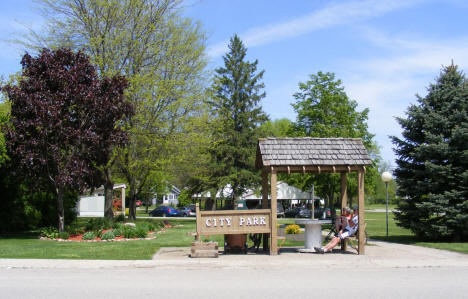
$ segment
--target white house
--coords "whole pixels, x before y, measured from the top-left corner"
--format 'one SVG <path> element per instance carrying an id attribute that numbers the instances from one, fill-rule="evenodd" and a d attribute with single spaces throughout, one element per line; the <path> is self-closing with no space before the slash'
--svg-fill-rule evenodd
<path id="1" fill-rule="evenodd" d="M 157 204 L 157 203 L 165 205 L 173 205 L 175 206 L 179 204 L 178 198 L 181 192 L 177 187 L 171 185 L 169 191 L 164 194 L 157 194 L 157 195 L 153 200 L 153 204 Z"/>
<path id="2" fill-rule="evenodd" d="M 292 206 L 293 205 L 303 203 L 306 201 L 311 204 L 312 197 L 312 193 L 303 191 L 296 187 L 288 185 L 286 182 L 279 181 L 277 184 L 277 200 L 281 200 L 288 201 L 288 204 Z M 218 191 L 216 195 L 216 199 L 224 199 L 232 197 L 232 188 L 228 183 L 223 189 Z M 241 196 L 246 200 L 261 200 L 262 198 L 261 194 L 257 194 L 255 190 L 248 190 Z M 193 198 L 207 198 L 211 197 L 211 193 L 209 191 L 198 194 L 194 194 Z M 324 204 L 324 200 L 314 196 L 315 200 L 320 200 L 320 204 L 323 205 Z"/>
<path id="3" fill-rule="evenodd" d="M 303 191 L 296 187 L 290 185 L 282 181 L 277 181 L 277 200 L 279 201 L 283 200 L 288 202 L 290 206 L 295 205 L 302 203 L 307 202 L 311 203 L 312 197 L 313 196 L 311 192 L 307 192 Z M 261 200 L 262 198 L 261 194 L 257 194 L 252 189 L 244 194 L 243 198 L 247 200 Z M 324 204 L 324 200 L 320 199 L 320 204 L 322 205 Z M 317 200 L 320 198 L 314 196 L 314 199 Z"/>

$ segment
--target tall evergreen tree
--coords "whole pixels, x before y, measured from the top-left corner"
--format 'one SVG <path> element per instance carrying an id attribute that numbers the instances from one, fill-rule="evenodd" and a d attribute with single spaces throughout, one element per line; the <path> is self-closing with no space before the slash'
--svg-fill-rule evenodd
<path id="1" fill-rule="evenodd" d="M 397 118 L 403 129 L 402 138 L 392 137 L 398 159 L 396 161 L 398 167 L 395 171 L 396 180 L 399 186 L 398 194 L 406 200 L 400 202 L 396 216 L 400 226 L 410 229 L 421 237 L 433 239 L 450 238 L 456 240 L 468 240 L 468 88 L 466 78 L 454 64 L 443 68 L 435 84 L 431 84 L 428 89 L 428 94 L 424 97 L 417 96 L 418 104 L 410 106 L 407 111 L 407 118 Z"/>
<path id="2" fill-rule="evenodd" d="M 264 85 L 261 81 L 264 71 L 257 71 L 258 61 L 250 62 L 246 61 L 246 54 L 247 50 L 238 36 L 234 35 L 230 40 L 229 51 L 224 57 L 224 67 L 217 68 L 212 87 L 213 96 L 209 102 L 213 110 L 216 120 L 214 136 L 216 140 L 211 150 L 213 172 L 210 177 L 209 184 L 213 188 L 218 188 L 230 183 L 232 187 L 232 193 L 233 199 L 238 199 L 247 188 L 259 182 L 259 176 L 255 168 L 256 144 L 260 125 L 268 119 L 259 104 L 261 99 L 265 97 Z"/>

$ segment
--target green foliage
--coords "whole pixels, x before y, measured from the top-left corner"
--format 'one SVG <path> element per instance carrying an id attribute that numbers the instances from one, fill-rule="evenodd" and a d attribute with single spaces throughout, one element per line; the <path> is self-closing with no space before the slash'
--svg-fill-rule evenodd
<path id="1" fill-rule="evenodd" d="M 92 230 L 94 231 L 108 229 L 112 227 L 113 227 L 113 221 L 107 218 L 90 218 L 87 222 L 85 226 L 85 230 Z"/>
<path id="2" fill-rule="evenodd" d="M 78 235 L 84 232 L 84 231 L 79 225 L 75 224 L 73 224 L 65 226 L 65 231 L 69 233 L 71 236 L 76 235 Z"/>
<path id="3" fill-rule="evenodd" d="M 18 171 L 11 161 L 7 161 L 4 165 L 0 165 L 0 192 L 2 199 L 0 202 L 0 232 L 9 232 L 32 229 L 54 225 L 57 225 L 57 213 L 56 206 L 49 203 L 56 202 L 56 196 L 51 192 L 35 191 L 30 187 L 32 183 Z M 77 193 L 68 191 L 64 196 L 64 202 L 65 220 L 66 224 L 72 223 L 76 218 L 76 213 L 75 209 L 78 198 Z"/>
<path id="4" fill-rule="evenodd" d="M 93 232 L 96 237 L 101 238 L 103 233 L 103 229 L 96 229 L 98 230 L 94 230 Z"/>
<path id="5" fill-rule="evenodd" d="M 123 226 L 123 229 L 122 234 L 124 238 L 128 238 L 128 239 L 132 238 L 136 238 L 137 236 L 137 229 L 135 227 L 131 226 Z"/>
<path id="6" fill-rule="evenodd" d="M 123 222 L 113 222 L 112 227 L 114 229 L 122 229 L 123 225 Z"/>
<path id="7" fill-rule="evenodd" d="M 285 233 L 288 234 L 299 234 L 300 232 L 300 228 L 299 226 L 295 224 L 290 224 L 292 225 L 288 225 L 285 229 Z"/>
<path id="8" fill-rule="evenodd" d="M 300 91 L 294 94 L 296 101 L 292 105 L 297 115 L 296 121 L 291 130 L 290 135 L 298 137 L 309 137 L 330 138 L 334 137 L 361 138 L 372 159 L 377 163 L 379 159 L 378 147 L 373 140 L 374 135 L 369 132 L 367 124 L 369 109 L 365 108 L 362 112 L 357 111 L 357 102 L 349 99 L 340 80 L 335 78 L 335 74 L 319 72 L 316 75 L 310 75 L 308 81 L 299 83 Z M 289 183 L 309 192 L 313 183 L 317 194 L 322 197 L 330 199 L 337 198 L 340 191 L 340 174 L 305 175 L 295 174 L 289 177 L 279 176 Z M 376 165 L 368 166 L 365 178 L 366 193 L 372 193 L 379 174 Z M 348 189 L 348 195 L 351 201 L 353 196 L 357 196 L 357 178 L 355 173 L 347 175 Z"/>
<path id="9" fill-rule="evenodd" d="M 181 207 L 187 206 L 191 204 L 192 204 L 191 194 L 190 190 L 186 189 L 183 189 L 179 195 L 178 198 L 178 202 L 179 202 L 178 206 Z"/>
<path id="10" fill-rule="evenodd" d="M 122 228 L 115 228 L 112 230 L 115 237 L 119 237 L 122 236 Z"/>
<path id="11" fill-rule="evenodd" d="M 10 104 L 9 102 L 3 102 L 3 104 L 0 100 L 0 167 L 6 162 L 8 158 L 7 154 L 6 143 L 5 137 L 2 131 L 3 128 L 8 125 L 9 122 Z"/>
<path id="12" fill-rule="evenodd" d="M 136 228 L 139 229 L 143 229 L 148 232 L 149 231 L 155 231 L 156 227 L 156 226 L 154 223 L 150 222 L 139 222 L 136 224 Z"/>
<path id="13" fill-rule="evenodd" d="M 65 231 L 63 232 L 58 233 L 58 238 L 61 239 L 65 240 L 69 239 L 70 235 L 68 232 Z"/>
<path id="14" fill-rule="evenodd" d="M 121 222 L 125 221 L 125 216 L 122 214 L 117 215 L 114 219 L 115 223 Z"/>
<path id="15" fill-rule="evenodd" d="M 134 105 L 136 115 L 123 123 L 130 138 L 129 143 L 125 148 L 118 150 L 113 176 L 118 175 L 126 180 L 129 186 L 129 219 L 136 219 L 136 199 L 148 195 L 157 180 L 154 174 L 165 170 L 170 178 L 188 173 L 199 167 L 189 167 L 187 161 L 200 161 L 199 155 L 204 154 L 203 148 L 198 146 L 199 142 L 206 133 L 199 121 L 206 108 L 202 101 L 204 97 L 204 69 L 206 65 L 206 58 L 204 54 L 206 37 L 199 24 L 181 16 L 181 0 L 156 1 L 133 0 L 115 1 L 103 1 L 81 0 L 75 1 L 43 0 L 38 1 L 47 23 L 47 32 L 39 36 L 28 36 L 32 42 L 28 46 L 39 49 L 46 45 L 52 48 L 63 46 L 80 49 L 89 54 L 101 77 L 123 74 L 128 78 L 130 86 L 126 93 L 126 99 Z M 181 164 L 186 168 L 187 172 L 176 172 Z"/>
<path id="16" fill-rule="evenodd" d="M 91 231 L 87 231 L 89 232 L 84 233 L 82 237 L 83 240 L 94 240 L 96 237 L 95 233 Z"/>
<path id="17" fill-rule="evenodd" d="M 211 107 L 215 120 L 213 136 L 215 140 L 210 148 L 211 160 L 210 170 L 212 171 L 209 180 L 205 184 L 205 189 L 213 188 L 218 189 L 228 183 L 232 186 L 233 196 L 236 200 L 248 188 L 259 183 L 260 179 L 259 175 L 255 168 L 256 143 L 260 133 L 259 126 L 268 119 L 260 105 L 260 100 L 266 96 L 263 91 L 264 85 L 261 81 L 265 71 L 257 71 L 258 61 L 250 62 L 245 60 L 247 50 L 238 36 L 234 35 L 230 41 L 228 53 L 223 56 L 224 66 L 217 69 L 211 89 L 212 95 L 208 102 Z"/>
<path id="18" fill-rule="evenodd" d="M 420 237 L 437 240 L 443 239 L 462 240 L 468 240 L 468 82 L 465 76 L 454 64 L 443 68 L 435 83 L 429 85 L 426 97 L 417 96 L 418 103 L 409 107 L 407 111 L 407 118 L 397 118 L 399 123 L 403 129 L 402 138 L 392 137 L 398 159 L 396 161 L 398 166 L 394 173 L 399 188 L 397 192 L 404 200 L 400 201 L 396 215 L 399 225 L 410 229 Z"/>
<path id="19" fill-rule="evenodd" d="M 57 228 L 55 227 L 45 227 L 40 230 L 40 233 L 41 237 L 49 238 L 51 239 L 55 239 L 57 238 L 59 234 Z"/>
<path id="20" fill-rule="evenodd" d="M 260 127 L 260 135 L 265 138 L 268 137 L 283 137 L 294 136 L 293 128 L 294 124 L 293 122 L 286 118 L 281 118 L 283 119 L 279 119 L 273 120 L 274 121 L 269 120 L 263 123 Z"/>
<path id="21" fill-rule="evenodd" d="M 135 236 L 138 238 L 146 238 L 147 236 L 147 230 L 145 228 L 137 227 L 135 231 Z"/>
<path id="22" fill-rule="evenodd" d="M 102 234 L 101 239 L 104 240 L 111 240 L 115 238 L 115 235 L 113 230 L 110 230 L 106 231 L 106 232 Z"/>

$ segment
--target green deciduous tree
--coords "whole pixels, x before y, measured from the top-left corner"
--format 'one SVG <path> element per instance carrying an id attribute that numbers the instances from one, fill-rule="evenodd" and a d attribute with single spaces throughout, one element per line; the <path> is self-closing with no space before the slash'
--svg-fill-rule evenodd
<path id="1" fill-rule="evenodd" d="M 193 119 L 203 114 L 203 89 L 205 85 L 203 78 L 203 70 L 206 64 L 204 55 L 205 45 L 205 35 L 199 24 L 182 17 L 180 13 L 180 0 L 126 0 L 118 1 L 96 0 L 41 0 L 48 22 L 46 35 L 30 35 L 35 45 L 60 46 L 66 45 L 75 48 L 83 49 L 88 53 L 101 76 L 123 74 L 128 78 L 130 86 L 126 93 L 126 98 L 135 106 L 135 116 L 125 124 L 130 139 L 127 147 L 117 153 L 114 160 L 117 169 L 129 184 L 129 218 L 134 219 L 136 215 L 136 198 L 149 192 L 151 188 L 153 173 L 160 171 L 170 171 L 175 159 L 180 159 L 180 150 L 173 150 L 178 146 L 183 146 L 184 140 L 200 131 L 193 132 Z"/>
<path id="2" fill-rule="evenodd" d="M 319 71 L 316 75 L 310 75 L 308 82 L 298 84 L 300 91 L 294 94 L 296 101 L 292 105 L 297 114 L 297 118 L 292 131 L 296 137 L 314 137 L 329 138 L 334 137 L 361 138 L 374 160 L 378 157 L 378 149 L 373 139 L 374 135 L 369 132 L 367 122 L 369 110 L 357 111 L 357 103 L 349 98 L 345 92 L 341 80 L 335 79 L 334 73 L 324 73 Z M 313 182 L 317 194 L 332 200 L 340 190 L 340 180 L 339 175 L 322 174 L 317 176 L 307 175 L 292 175 L 288 181 L 304 190 L 309 190 Z M 373 192 L 375 178 L 379 176 L 373 165 L 366 170 L 366 191 Z M 357 194 L 357 184 L 354 176 L 350 175 L 348 179 L 348 195 L 352 196 Z"/>
<path id="3" fill-rule="evenodd" d="M 215 118 L 214 131 L 213 135 L 215 140 L 210 150 L 212 161 L 212 171 L 208 185 L 218 190 L 226 184 L 231 184 L 233 199 L 238 199 L 246 189 L 258 183 L 259 179 L 258 173 L 255 169 L 255 158 L 257 139 L 259 135 L 259 126 L 268 119 L 260 105 L 260 100 L 266 95 L 262 90 L 265 86 L 261 81 L 264 71 L 257 71 L 258 61 L 250 62 L 246 61 L 246 54 L 247 50 L 238 36 L 234 35 L 231 39 L 229 45 L 229 52 L 223 56 L 224 66 L 217 69 L 212 86 L 212 96 L 209 103 Z"/>
<path id="4" fill-rule="evenodd" d="M 402 138 L 392 137 L 393 142 L 396 146 L 395 151 L 398 157 L 396 161 L 398 166 L 394 173 L 399 187 L 397 192 L 403 199 L 399 205 L 399 211 L 396 215 L 399 225 L 410 229 L 419 236 L 432 239 L 450 238 L 455 240 L 468 239 L 468 82 L 465 76 L 454 64 L 443 68 L 435 83 L 429 85 L 426 97 L 417 96 L 418 103 L 409 107 L 406 118 L 398 118 L 399 124 L 403 127 Z"/>
<path id="5" fill-rule="evenodd" d="M 262 124 L 260 128 L 261 132 L 261 137 L 287 137 L 291 135 L 292 137 L 293 133 L 293 131 L 292 133 L 294 123 L 288 119 L 286 118 L 281 118 L 283 119 L 279 119 L 273 120 L 274 121 L 269 120 Z"/>

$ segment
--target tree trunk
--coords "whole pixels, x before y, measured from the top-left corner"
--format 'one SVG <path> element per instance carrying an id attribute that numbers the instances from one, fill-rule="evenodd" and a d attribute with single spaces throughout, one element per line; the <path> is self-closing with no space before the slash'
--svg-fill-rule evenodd
<path id="1" fill-rule="evenodd" d="M 205 201 L 205 211 L 209 211 L 216 210 L 216 206 L 215 201 L 216 203 L 216 196 L 217 190 L 213 189 L 214 190 L 210 190 L 210 198 L 207 198 Z"/>
<path id="2" fill-rule="evenodd" d="M 60 188 L 56 189 L 57 195 L 57 203 L 58 223 L 58 231 L 60 232 L 64 232 L 64 226 L 65 221 L 64 216 L 64 191 L 63 187 L 58 187 Z"/>
<path id="3" fill-rule="evenodd" d="M 104 184 L 105 203 L 104 206 L 104 216 L 109 219 L 113 219 L 114 215 L 113 210 L 113 182 L 111 178 L 110 168 L 106 167 L 105 172 L 105 176 L 106 180 Z"/>
<path id="4" fill-rule="evenodd" d="M 128 209 L 129 207 L 129 212 L 128 219 L 134 221 L 136 220 L 136 191 L 135 193 L 136 184 L 135 182 L 131 182 L 130 185 L 130 191 L 129 204 Z"/>

